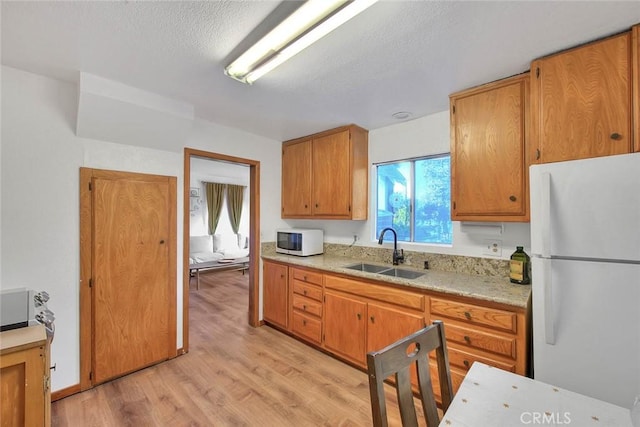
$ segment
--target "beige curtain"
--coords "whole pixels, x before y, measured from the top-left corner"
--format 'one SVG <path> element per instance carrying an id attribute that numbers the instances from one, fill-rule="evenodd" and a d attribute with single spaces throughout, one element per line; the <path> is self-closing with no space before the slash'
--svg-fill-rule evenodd
<path id="1" fill-rule="evenodd" d="M 219 221 L 221 210 L 224 198 L 224 191 L 227 184 L 213 183 L 206 182 L 205 185 L 206 194 L 208 210 L 208 226 L 209 234 L 214 235 Z"/>
<path id="2" fill-rule="evenodd" d="M 242 213 L 243 203 L 243 196 L 245 187 L 240 185 L 233 185 L 229 184 L 227 187 L 227 204 L 229 217 L 230 221 L 233 231 L 237 234 L 239 230 L 240 221 Z"/>

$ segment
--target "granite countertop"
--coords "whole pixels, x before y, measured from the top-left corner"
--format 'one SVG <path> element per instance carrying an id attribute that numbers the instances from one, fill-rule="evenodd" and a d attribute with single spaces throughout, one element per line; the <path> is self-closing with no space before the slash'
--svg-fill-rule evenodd
<path id="1" fill-rule="evenodd" d="M 360 262 L 390 267 L 394 267 L 390 263 L 386 264 L 360 259 L 321 255 L 302 257 L 280 254 L 262 254 L 263 259 L 283 262 L 297 266 L 313 268 L 329 272 L 345 274 L 404 286 L 408 288 L 413 288 L 432 291 L 484 300 L 521 308 L 527 308 L 530 299 L 531 285 L 519 285 L 511 283 L 507 277 L 484 276 L 429 270 L 420 270 L 400 265 L 399 268 L 409 270 L 418 271 L 425 274 L 415 279 L 407 279 L 382 275 L 375 273 L 370 273 L 344 268 Z"/>

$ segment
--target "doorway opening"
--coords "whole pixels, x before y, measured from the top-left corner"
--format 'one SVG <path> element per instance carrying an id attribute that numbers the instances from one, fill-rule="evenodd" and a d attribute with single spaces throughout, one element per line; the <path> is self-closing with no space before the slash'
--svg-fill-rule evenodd
<path id="1" fill-rule="evenodd" d="M 211 160 L 249 166 L 249 245 L 249 257 L 248 268 L 249 282 L 248 305 L 249 309 L 248 318 L 249 325 L 255 327 L 259 326 L 259 249 L 260 245 L 259 216 L 259 182 L 260 162 L 258 161 L 188 148 L 184 148 L 184 175 L 183 179 L 184 191 L 183 205 L 184 209 L 183 240 L 183 343 L 182 352 L 188 352 L 189 348 L 189 293 L 190 281 L 189 258 L 189 245 L 191 226 L 191 211 L 190 184 L 192 159 Z"/>

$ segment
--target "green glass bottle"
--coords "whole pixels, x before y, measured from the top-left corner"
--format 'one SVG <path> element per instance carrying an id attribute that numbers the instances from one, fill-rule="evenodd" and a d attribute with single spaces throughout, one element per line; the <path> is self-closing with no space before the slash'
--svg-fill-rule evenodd
<path id="1" fill-rule="evenodd" d="M 510 258 L 510 282 L 518 284 L 531 284 L 530 269 L 530 258 L 524 251 L 522 246 L 517 246 L 515 251 Z"/>

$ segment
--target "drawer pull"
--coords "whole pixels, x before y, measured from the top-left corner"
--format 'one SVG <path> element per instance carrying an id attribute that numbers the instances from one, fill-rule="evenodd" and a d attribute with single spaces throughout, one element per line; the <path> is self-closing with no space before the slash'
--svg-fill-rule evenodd
<path id="1" fill-rule="evenodd" d="M 463 363 L 465 367 L 469 368 L 470 364 L 471 363 L 467 360 L 464 360 Z"/>
<path id="2" fill-rule="evenodd" d="M 515 202 L 517 200 L 516 196 L 512 195 L 509 198 L 510 201 Z"/>
<path id="3" fill-rule="evenodd" d="M 303 326 L 306 326 L 306 321 L 304 318 L 302 324 L 303 322 Z"/>
<path id="4" fill-rule="evenodd" d="M 622 139 L 622 135 L 616 132 L 615 132 L 611 134 L 610 137 L 613 140 L 620 140 Z"/>
<path id="5" fill-rule="evenodd" d="M 465 318 L 469 319 L 470 321 L 471 317 L 471 313 L 467 311 L 465 311 L 464 314 Z"/>
<path id="6" fill-rule="evenodd" d="M 307 306 L 305 305 L 303 305 L 303 310 L 306 311 Z"/>
<path id="7" fill-rule="evenodd" d="M 307 290 L 305 290 L 307 289 L 303 290 L 303 295 L 305 295 L 306 297 L 307 293 Z"/>
<path id="8" fill-rule="evenodd" d="M 465 342 L 470 343 L 471 341 L 470 337 L 466 335 L 463 337 Z"/>
<path id="9" fill-rule="evenodd" d="M 305 281 L 307 281 L 307 277 L 305 274 L 303 277 L 304 282 Z"/>

